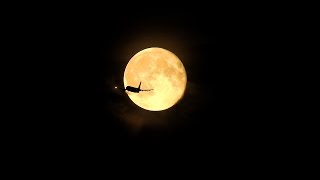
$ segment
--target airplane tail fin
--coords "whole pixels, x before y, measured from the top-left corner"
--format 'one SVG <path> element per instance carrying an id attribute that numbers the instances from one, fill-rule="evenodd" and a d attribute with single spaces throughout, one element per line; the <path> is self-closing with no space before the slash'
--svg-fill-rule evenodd
<path id="1" fill-rule="evenodd" d="M 141 83 L 141 81 L 138 88 L 140 89 Z"/>

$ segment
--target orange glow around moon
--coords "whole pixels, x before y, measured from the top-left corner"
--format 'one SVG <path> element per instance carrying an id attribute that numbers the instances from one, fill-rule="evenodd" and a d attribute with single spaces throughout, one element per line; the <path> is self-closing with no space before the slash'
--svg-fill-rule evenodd
<path id="1" fill-rule="evenodd" d="M 125 87 L 128 86 L 138 87 L 140 82 L 142 82 L 140 89 L 154 89 L 151 91 L 140 91 L 139 93 L 135 93 L 128 91 L 126 91 L 129 97 L 135 104 L 144 109 L 152 111 L 161 111 L 169 108 L 175 105 L 183 96 L 186 88 L 187 78 L 186 72 L 184 67 L 181 61 L 176 55 L 169 51 L 165 49 L 156 47 L 152 47 L 143 50 L 134 55 L 130 60 L 127 65 L 125 69 L 124 76 L 124 83 Z"/>

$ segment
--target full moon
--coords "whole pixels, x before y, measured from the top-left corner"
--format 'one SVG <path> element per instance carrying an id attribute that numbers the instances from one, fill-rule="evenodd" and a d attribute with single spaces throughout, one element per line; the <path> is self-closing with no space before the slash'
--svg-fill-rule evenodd
<path id="1" fill-rule="evenodd" d="M 125 87 L 127 86 L 138 87 L 141 81 L 141 89 L 144 90 L 153 89 L 150 91 L 141 91 L 137 93 L 126 91 L 129 97 L 135 104 L 144 109 L 152 111 L 160 111 L 165 110 L 175 105 L 183 96 L 186 88 L 187 78 L 186 72 L 184 67 L 181 61 L 176 55 L 166 49 L 155 47 L 142 50 L 133 56 L 128 63 L 125 69 L 124 78 L 123 77 Z"/>

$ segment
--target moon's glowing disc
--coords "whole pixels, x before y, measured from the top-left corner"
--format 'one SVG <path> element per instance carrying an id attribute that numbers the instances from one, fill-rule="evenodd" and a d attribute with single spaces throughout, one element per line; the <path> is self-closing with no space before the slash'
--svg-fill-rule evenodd
<path id="1" fill-rule="evenodd" d="M 124 74 L 124 83 L 125 87 L 128 86 L 138 87 L 140 82 L 142 82 L 141 87 L 142 90 L 147 89 L 154 89 L 151 91 L 140 91 L 139 93 L 135 93 L 128 91 L 126 91 L 130 99 L 138 106 L 147 110 L 154 111 L 159 111 L 167 109 L 171 107 L 177 103 L 183 96 L 185 89 L 186 89 L 187 77 L 185 69 L 181 61 L 176 55 L 169 51 L 162 48 L 152 47 L 143 50 L 134 55 L 130 60 L 127 65 Z"/>

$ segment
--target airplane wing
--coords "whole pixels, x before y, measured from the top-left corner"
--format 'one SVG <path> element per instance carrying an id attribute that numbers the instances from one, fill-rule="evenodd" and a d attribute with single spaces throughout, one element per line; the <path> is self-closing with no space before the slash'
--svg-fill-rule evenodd
<path id="1" fill-rule="evenodd" d="M 148 89 L 146 90 L 140 90 L 143 91 L 150 91 L 154 89 Z"/>

